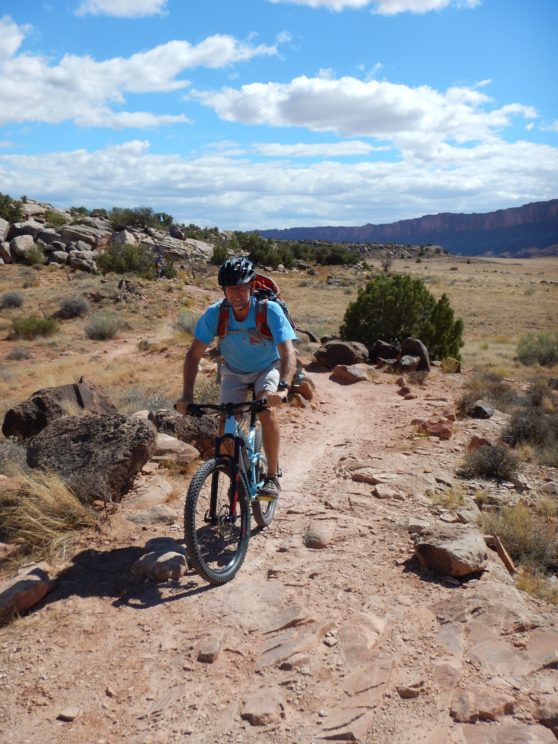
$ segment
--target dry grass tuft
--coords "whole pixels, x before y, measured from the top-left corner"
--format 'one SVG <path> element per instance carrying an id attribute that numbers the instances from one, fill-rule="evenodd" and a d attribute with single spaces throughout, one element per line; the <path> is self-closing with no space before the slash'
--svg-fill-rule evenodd
<path id="1" fill-rule="evenodd" d="M 84 507 L 56 474 L 34 471 L 20 474 L 12 483 L 12 487 L 4 490 L 0 495 L 0 537 L 9 542 L 20 542 L 25 546 L 27 555 L 37 560 L 48 559 L 66 559 L 78 530 L 94 526 L 96 522 L 94 514 Z"/>

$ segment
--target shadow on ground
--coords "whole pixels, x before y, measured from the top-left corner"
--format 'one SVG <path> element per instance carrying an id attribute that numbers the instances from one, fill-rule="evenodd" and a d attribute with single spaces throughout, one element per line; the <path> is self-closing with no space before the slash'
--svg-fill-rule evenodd
<path id="1" fill-rule="evenodd" d="M 73 596 L 82 597 L 100 597 L 113 598 L 113 607 L 127 606 L 136 609 L 147 609 L 153 606 L 191 597 L 213 588 L 208 585 L 199 585 L 192 572 L 178 580 L 159 582 L 134 575 L 131 569 L 135 562 L 147 552 L 160 549 L 164 546 L 168 549 L 170 542 L 174 543 L 178 551 L 184 552 L 180 543 L 169 538 L 155 538 L 148 541 L 145 546 L 131 546 L 104 551 L 93 549 L 84 550 L 74 556 L 72 564 L 65 569 L 58 575 L 55 588 L 45 599 L 40 606 L 57 602 Z"/>

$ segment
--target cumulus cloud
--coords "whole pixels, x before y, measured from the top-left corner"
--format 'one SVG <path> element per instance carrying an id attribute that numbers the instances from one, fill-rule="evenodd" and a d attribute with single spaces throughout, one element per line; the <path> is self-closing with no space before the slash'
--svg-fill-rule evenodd
<path id="1" fill-rule="evenodd" d="M 184 116 L 174 117 L 122 112 L 104 117 L 111 104 L 125 105 L 128 93 L 167 93 L 187 88 L 190 82 L 177 77 L 186 70 L 198 67 L 219 68 L 250 59 L 255 56 L 276 54 L 277 50 L 275 46 L 245 44 L 228 35 L 213 35 L 194 45 L 182 40 L 170 41 L 129 57 L 116 57 L 103 61 L 98 61 L 89 56 L 65 55 L 56 65 L 37 55 L 16 53 L 23 38 L 25 28 L 4 17 L 0 22 L 0 125 L 17 121 L 38 121 L 52 123 L 71 120 L 84 124 L 95 121 L 101 126 L 112 126 L 111 121 L 119 127 L 128 115 L 131 126 L 151 126 L 157 123 L 171 123 L 188 121 Z"/>
<path id="2" fill-rule="evenodd" d="M 487 211 L 555 197 L 558 192 L 558 148 L 522 141 L 511 144 L 496 140 L 469 147 L 459 147 L 442 143 L 426 165 L 406 157 L 388 162 L 362 158 L 353 162 L 329 160 L 306 164 L 291 161 L 251 159 L 247 154 L 235 156 L 217 149 L 211 153 L 188 157 L 177 154 L 151 153 L 148 140 L 135 141 L 94 151 L 80 150 L 29 155 L 10 154 L 0 151 L 0 193 L 27 193 L 61 207 L 80 202 L 89 207 L 135 206 L 146 204 L 171 214 L 178 220 L 204 225 L 218 225 L 223 229 L 243 229 L 332 224 L 345 225 L 388 222 L 440 211 Z"/>
<path id="3" fill-rule="evenodd" d="M 76 12 L 77 15 L 105 15 L 129 18 L 150 16 L 164 13 L 167 5 L 167 0 L 83 0 Z"/>
<path id="4" fill-rule="evenodd" d="M 493 136 L 495 130 L 509 126 L 514 115 L 533 119 L 538 115 L 534 108 L 515 103 L 498 108 L 490 108 L 490 97 L 474 88 L 453 87 L 444 92 L 439 92 L 426 85 L 416 87 L 375 80 L 363 81 L 353 77 L 333 78 L 322 75 L 312 78 L 300 76 L 287 83 L 254 83 L 245 85 L 238 89 L 227 87 L 217 91 L 193 91 L 192 95 L 211 108 L 224 120 L 242 123 L 284 127 L 304 127 L 315 132 L 331 132 L 344 136 L 368 136 L 391 141 L 411 148 L 414 141 L 422 150 L 427 142 L 433 144 L 447 140 L 462 143 L 484 140 Z"/>
<path id="5" fill-rule="evenodd" d="M 356 9 L 372 5 L 372 11 L 384 15 L 394 15 L 405 12 L 418 13 L 424 13 L 442 9 L 452 5 L 459 8 L 473 8 L 479 5 L 482 0 L 269 0 L 273 3 L 288 3 L 316 8 L 323 8 L 339 12 L 346 9 Z"/>

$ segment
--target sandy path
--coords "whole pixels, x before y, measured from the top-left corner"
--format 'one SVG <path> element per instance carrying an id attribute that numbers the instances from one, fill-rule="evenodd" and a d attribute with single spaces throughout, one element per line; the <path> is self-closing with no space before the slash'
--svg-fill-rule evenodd
<path id="1" fill-rule="evenodd" d="M 453 463 L 462 445 L 424 439 L 412 444 L 403 438 L 413 417 L 450 405 L 451 388 L 438 371 L 414 401 L 401 401 L 392 377 L 382 374 L 378 383 L 338 386 L 324 374 L 313 374 L 318 393 L 312 408 L 282 410 L 284 488 L 273 525 L 252 538 L 247 558 L 236 580 L 221 588 L 209 588 L 195 573 L 162 585 L 140 582 L 129 574 L 132 563 L 159 537 L 181 539 L 181 504 L 176 502 L 176 525 L 142 528 L 128 521 L 125 504 L 98 536 L 92 534 L 63 576 L 60 587 L 43 606 L 5 630 L 0 638 L 0 740 L 6 744 L 136 742 L 145 744 L 182 742 L 303 744 L 344 735 L 375 744 L 452 742 L 448 712 L 450 693 L 462 673 L 462 631 L 451 626 L 442 635 L 432 608 L 447 597 L 452 588 L 428 578 L 410 561 L 413 551 L 407 532 L 407 519 L 426 512 L 425 499 L 417 495 L 394 499 L 373 499 L 370 485 L 351 481 L 342 465 L 352 458 L 411 481 L 421 472 Z M 309 549 L 304 543 L 309 529 L 323 536 L 325 549 Z M 79 716 L 69 724 L 56 718 L 68 704 L 81 710 Z M 395 692 L 398 686 L 411 690 L 408 698 Z"/>

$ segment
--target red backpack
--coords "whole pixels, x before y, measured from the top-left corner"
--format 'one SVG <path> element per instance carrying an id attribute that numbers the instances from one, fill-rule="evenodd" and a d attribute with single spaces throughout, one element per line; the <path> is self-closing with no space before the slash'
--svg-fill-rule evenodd
<path id="1" fill-rule="evenodd" d="M 256 333 L 267 340 L 272 340 L 272 334 L 267 324 L 267 317 L 268 301 L 273 301 L 280 305 L 286 317 L 294 330 L 296 326 L 289 313 L 286 303 L 281 299 L 279 288 L 275 281 L 269 277 L 261 274 L 256 274 L 254 281 L 254 295 L 257 299 L 256 310 Z M 221 340 L 228 332 L 229 312 L 230 306 L 225 298 L 220 305 L 217 334 Z"/>

